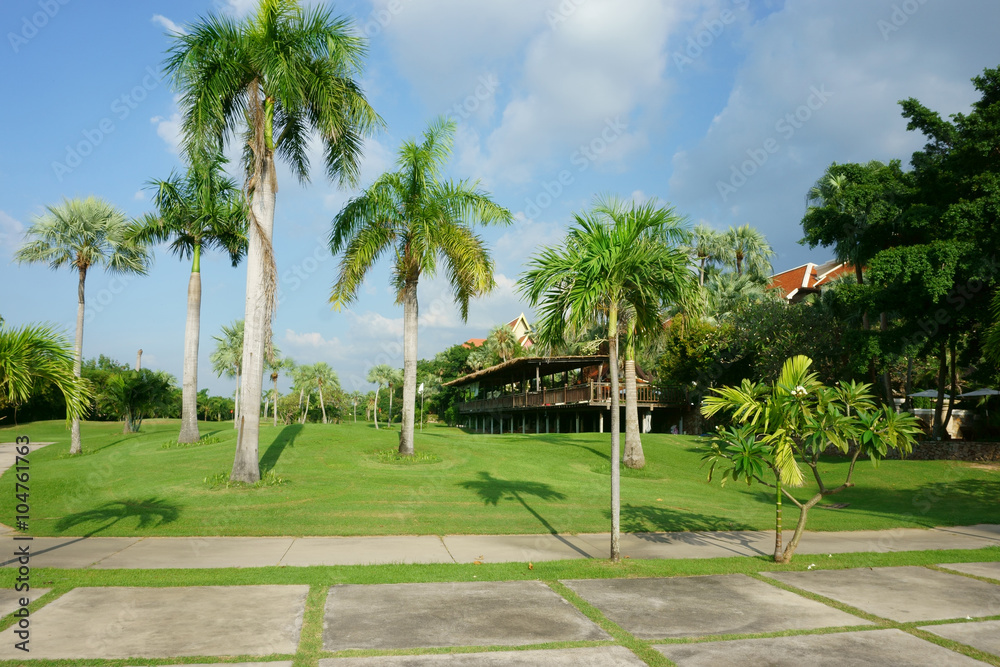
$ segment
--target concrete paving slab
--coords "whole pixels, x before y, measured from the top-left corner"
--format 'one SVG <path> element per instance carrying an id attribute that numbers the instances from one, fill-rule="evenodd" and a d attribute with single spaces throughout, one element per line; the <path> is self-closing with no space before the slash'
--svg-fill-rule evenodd
<path id="1" fill-rule="evenodd" d="M 29 541 L 31 558 L 30 563 L 33 568 L 49 567 L 54 568 L 73 569 L 86 568 L 140 541 L 139 537 L 36 537 Z M 0 536 L 0 554 L 14 554 L 18 545 L 25 545 L 25 541 L 15 541 L 13 536 Z M 5 566 L 18 566 L 17 558 L 5 558 L 0 565 Z"/>
<path id="2" fill-rule="evenodd" d="M 977 533 L 913 528 L 899 528 L 890 530 L 870 531 L 818 532 L 804 532 L 797 554 L 818 554 L 844 552 L 869 552 L 884 553 L 920 550 L 964 549 L 977 549 L 994 545 L 997 542 Z M 788 533 L 785 543 L 791 538 L 791 533 Z"/>
<path id="3" fill-rule="evenodd" d="M 470 536 L 450 535 L 443 538 L 444 543 L 456 562 L 463 563 L 470 563 L 478 560 L 489 563 L 508 562 L 538 562 L 554 560 L 603 557 L 602 552 L 590 546 L 578 536 L 566 535 L 539 534 L 537 535 L 510 535 Z"/>
<path id="4" fill-rule="evenodd" d="M 768 665 L 778 667 L 798 667 L 805 665 L 820 667 L 833 667 L 881 665 L 902 665 L 936 667 L 982 666 L 981 662 L 920 639 L 896 629 L 822 635 L 811 635 L 688 644 L 660 645 L 653 647 L 672 661 L 685 667 L 715 667 L 719 665 Z"/>
<path id="5" fill-rule="evenodd" d="M 1000 615 L 1000 586 L 960 576 L 914 566 L 870 568 L 841 570 L 771 573 L 762 574 L 782 582 L 844 603 L 881 617 L 903 622 Z"/>
<path id="6" fill-rule="evenodd" d="M 934 531 L 945 533 L 974 536 L 990 541 L 995 544 L 1000 544 L 1000 525 L 990 524 L 979 524 L 971 526 L 943 527 L 934 528 Z"/>
<path id="7" fill-rule="evenodd" d="M 319 660 L 319 667 L 422 667 L 440 665 L 451 667 L 607 667 L 611 665 L 626 667 L 641 667 L 647 664 L 626 648 L 618 646 L 601 646 L 603 647 L 543 650 L 505 651 L 478 653 L 410 656 L 388 656 L 353 658 L 335 658 Z"/>
<path id="8" fill-rule="evenodd" d="M 373 536 L 369 537 L 312 537 L 295 539 L 280 561 L 280 565 L 297 566 L 344 565 L 363 565 L 401 563 L 454 563 L 453 559 L 439 537 L 435 536 Z"/>
<path id="9" fill-rule="evenodd" d="M 31 658 L 50 659 L 83 659 L 162 658 L 219 655 L 268 655 L 274 653 L 295 653 L 298 644 L 308 586 L 261 585 L 157 588 L 75 588 L 31 615 Z M 13 637 L 9 628 L 0 637 L 0 659 L 22 658 L 24 654 L 13 646 Z"/>
<path id="10" fill-rule="evenodd" d="M 946 624 L 942 625 L 927 626 L 920 628 L 926 631 L 937 635 L 972 647 L 984 652 L 1000 656 L 1000 621 L 990 621 Z"/>
<path id="11" fill-rule="evenodd" d="M 865 620 L 740 574 L 668 578 L 571 580 L 563 582 L 627 631 L 642 639 L 693 637 L 718 634 L 755 633 L 847 626 L 869 625 Z"/>
<path id="12" fill-rule="evenodd" d="M 20 607 L 20 599 L 27 598 L 30 603 L 40 598 L 51 589 L 47 588 L 33 588 L 28 591 L 19 592 L 13 589 L 0 589 L 0 617 L 4 616 L 13 612 Z"/>
<path id="13" fill-rule="evenodd" d="M 276 566 L 292 544 L 294 538 L 250 537 L 188 537 L 164 538 L 150 537 L 143 540 L 95 564 L 94 569 L 139 568 L 207 568 L 230 567 L 257 567 Z"/>
<path id="14" fill-rule="evenodd" d="M 966 563 L 944 564 L 938 565 L 940 567 L 955 571 L 996 580 L 1000 581 L 1000 562 L 980 562 L 978 563 Z"/>
<path id="15" fill-rule="evenodd" d="M 608 635 L 543 583 L 535 581 L 358 585 L 339 585 L 331 587 L 326 604 L 324 626 L 324 646 L 325 650 L 423 648 L 457 646 L 511 646 L 562 641 L 593 641 L 611 639 Z"/>

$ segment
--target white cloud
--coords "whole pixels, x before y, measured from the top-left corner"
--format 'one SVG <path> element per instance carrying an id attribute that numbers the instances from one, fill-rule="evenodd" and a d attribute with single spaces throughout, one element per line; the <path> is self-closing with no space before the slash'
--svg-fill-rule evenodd
<path id="1" fill-rule="evenodd" d="M 137 190 L 133 196 L 133 200 L 138 201 L 144 201 L 146 198 L 146 193 L 142 190 Z"/>
<path id="2" fill-rule="evenodd" d="M 989 46 L 992 27 L 1000 18 L 1000 6 L 988 2 L 968 3 L 960 12 L 947 5 L 925 3 L 885 40 L 878 23 L 891 17 L 892 7 L 863 0 L 847 0 L 834 6 L 819 0 L 787 0 L 781 9 L 747 27 L 737 41 L 746 52 L 727 99 L 700 140 L 674 152 L 669 198 L 686 210 L 722 226 L 748 222 L 765 232 L 779 254 L 776 267 L 801 259 L 807 251 L 797 245 L 806 192 L 831 162 L 902 159 L 906 165 L 912 152 L 924 145 L 924 137 L 907 131 L 897 101 L 912 97 L 945 114 L 965 109 L 975 96 L 969 78 L 996 63 L 995 47 Z M 940 34 L 963 35 L 959 48 L 954 40 L 940 40 Z M 812 254 L 828 252 L 817 248 Z"/>
<path id="3" fill-rule="evenodd" d="M 24 229 L 24 225 L 19 221 L 0 209 L 0 254 L 7 254 L 12 255 L 20 245 L 21 239 Z"/>
<path id="4" fill-rule="evenodd" d="M 154 14 L 152 17 L 152 21 L 160 25 L 170 33 L 181 35 L 187 34 L 187 31 L 181 26 L 177 24 L 170 19 L 160 14 Z"/>
<path id="5" fill-rule="evenodd" d="M 168 119 L 161 116 L 155 116 L 150 119 L 151 124 L 156 126 L 157 135 L 165 142 L 170 152 L 176 155 L 180 154 L 181 146 L 183 137 L 182 130 L 182 119 L 180 113 L 175 111 Z"/>

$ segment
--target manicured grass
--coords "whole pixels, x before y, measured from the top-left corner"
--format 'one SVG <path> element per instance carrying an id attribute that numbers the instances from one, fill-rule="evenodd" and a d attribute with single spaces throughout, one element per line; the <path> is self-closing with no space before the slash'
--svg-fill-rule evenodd
<path id="1" fill-rule="evenodd" d="M 68 457 L 68 433 L 61 421 L 0 429 L 0 441 L 10 441 L 17 435 L 58 442 L 30 455 L 32 535 L 299 535 L 488 534 L 606 532 L 609 528 L 608 435 L 469 435 L 457 429 L 430 427 L 417 433 L 416 448 L 427 459 L 410 465 L 398 464 L 384 454 L 397 444 L 398 430 L 376 430 L 370 424 L 265 426 L 261 433 L 261 463 L 270 483 L 255 489 L 231 488 L 209 482 L 232 465 L 236 436 L 229 423 L 202 423 L 202 433 L 218 441 L 191 447 L 163 447 L 178 433 L 177 421 L 146 421 L 140 434 L 122 435 L 120 423 L 85 423 L 83 456 Z M 857 486 L 829 499 L 829 503 L 850 503 L 844 509 L 813 509 L 808 527 L 813 530 L 852 530 L 1000 522 L 1000 473 L 995 469 L 948 461 L 884 461 L 877 470 L 863 461 L 854 475 Z M 622 528 L 627 531 L 773 529 L 773 501 L 767 488 L 706 483 L 698 438 L 652 434 L 643 437 L 648 467 L 636 476 L 627 470 L 622 479 Z M 839 484 L 847 463 L 831 458 L 822 465 Z M 0 493 L 14 497 L 13 470 L 0 477 Z M 12 526 L 14 502 L 0 502 L 0 521 Z M 786 524 L 798 514 L 786 501 Z"/>

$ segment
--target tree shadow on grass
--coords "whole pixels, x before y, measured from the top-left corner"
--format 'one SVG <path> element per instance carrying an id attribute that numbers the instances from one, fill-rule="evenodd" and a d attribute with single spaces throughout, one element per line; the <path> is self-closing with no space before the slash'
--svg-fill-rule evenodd
<path id="1" fill-rule="evenodd" d="M 501 500 L 514 500 L 518 502 L 545 527 L 548 532 L 565 544 L 584 556 L 589 555 L 558 534 L 557 530 L 541 515 L 525 501 L 525 496 L 533 496 L 543 501 L 566 500 L 566 495 L 553 489 L 550 485 L 539 482 L 505 480 L 493 477 L 489 472 L 481 471 L 477 474 L 479 479 L 459 483 L 459 486 L 473 491 L 482 498 L 484 504 L 498 505 Z"/>
<path id="2" fill-rule="evenodd" d="M 181 507 L 159 498 L 152 497 L 145 499 L 128 499 L 109 502 L 92 509 L 62 517 L 57 523 L 55 528 L 59 532 L 64 532 L 81 525 L 94 523 L 103 524 L 83 536 L 89 537 L 107 529 L 122 521 L 129 519 L 138 519 L 137 529 L 154 527 L 176 521 L 180 515 Z"/>
<path id="3" fill-rule="evenodd" d="M 303 424 L 292 424 L 284 427 L 279 433 L 268 447 L 260 461 L 260 472 L 263 474 L 272 470 L 287 446 L 294 446 L 294 441 L 304 429 Z"/>

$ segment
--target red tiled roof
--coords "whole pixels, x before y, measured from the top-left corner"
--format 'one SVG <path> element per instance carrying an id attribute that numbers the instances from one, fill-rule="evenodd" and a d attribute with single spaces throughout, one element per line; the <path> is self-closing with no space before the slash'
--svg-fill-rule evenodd
<path id="1" fill-rule="evenodd" d="M 854 273 L 854 266 L 848 263 L 838 263 L 833 260 L 820 265 L 809 263 L 772 276 L 769 287 L 779 289 L 787 300 L 793 300 L 800 290 L 815 292 L 824 284 L 828 283 L 841 276 Z"/>
<path id="2" fill-rule="evenodd" d="M 484 338 L 471 338 L 461 345 L 465 348 L 470 349 L 474 347 L 480 347 L 485 343 L 486 339 Z"/>

